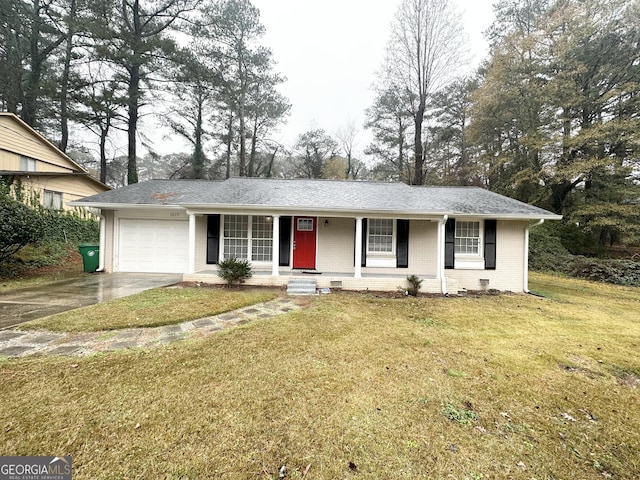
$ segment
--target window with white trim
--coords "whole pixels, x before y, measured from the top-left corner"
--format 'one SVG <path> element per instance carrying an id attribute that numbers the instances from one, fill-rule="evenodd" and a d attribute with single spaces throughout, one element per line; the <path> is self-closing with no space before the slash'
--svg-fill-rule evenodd
<path id="1" fill-rule="evenodd" d="M 272 261 L 273 233 L 272 217 L 260 216 L 253 216 L 251 225 L 252 225 L 250 240 L 251 241 L 252 261 Z"/>
<path id="2" fill-rule="evenodd" d="M 62 193 L 54 191 L 44 190 L 43 197 L 43 204 L 44 208 L 52 210 L 62 210 Z"/>
<path id="3" fill-rule="evenodd" d="M 235 258 L 242 259 L 247 259 L 248 251 L 248 217 L 237 215 L 224 215 L 224 241 L 223 254 L 225 259 Z"/>
<path id="4" fill-rule="evenodd" d="M 394 220 L 389 219 L 368 219 L 368 244 L 367 251 L 371 253 L 393 253 Z"/>
<path id="5" fill-rule="evenodd" d="M 480 255 L 480 222 L 476 221 L 456 221 L 455 228 L 455 253 L 463 255 Z"/>
<path id="6" fill-rule="evenodd" d="M 224 215 L 223 242 L 223 257 L 226 259 L 232 258 L 245 259 L 258 262 L 265 261 L 263 262 L 272 261 L 273 236 L 272 217 L 262 216 Z M 249 258 L 249 252 L 251 252 L 251 258 Z"/>

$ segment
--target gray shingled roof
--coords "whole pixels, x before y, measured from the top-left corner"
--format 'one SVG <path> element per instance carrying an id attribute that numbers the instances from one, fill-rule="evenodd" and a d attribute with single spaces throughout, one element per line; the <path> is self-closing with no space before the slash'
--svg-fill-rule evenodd
<path id="1" fill-rule="evenodd" d="M 195 209 L 200 207 L 251 208 L 286 210 L 345 212 L 381 213 L 390 212 L 409 214 L 440 215 L 476 215 L 518 218 L 561 218 L 553 213 L 477 187 L 429 187 L 411 186 L 399 183 L 334 181 L 329 180 L 234 178 L 224 181 L 182 180 L 152 180 L 101 193 L 76 201 L 74 205 L 113 209 L 125 206 L 176 206 Z"/>

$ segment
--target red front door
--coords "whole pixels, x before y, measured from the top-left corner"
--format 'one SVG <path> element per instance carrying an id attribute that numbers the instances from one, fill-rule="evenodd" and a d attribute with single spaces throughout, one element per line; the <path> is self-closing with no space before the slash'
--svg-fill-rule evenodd
<path id="1" fill-rule="evenodd" d="M 293 268 L 300 269 L 315 269 L 316 265 L 316 231 L 317 217 L 294 217 L 294 232 L 293 255 Z"/>

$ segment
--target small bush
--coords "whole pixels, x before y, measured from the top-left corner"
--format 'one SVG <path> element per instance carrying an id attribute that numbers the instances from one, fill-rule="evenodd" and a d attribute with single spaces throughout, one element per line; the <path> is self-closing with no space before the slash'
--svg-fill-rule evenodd
<path id="1" fill-rule="evenodd" d="M 414 275 L 409 275 L 408 277 L 407 275 L 407 280 L 410 286 L 409 287 L 407 291 L 409 295 L 416 297 L 420 289 L 422 282 L 423 284 L 423 279 L 420 279 L 418 276 Z"/>
<path id="2" fill-rule="evenodd" d="M 231 258 L 221 261 L 218 265 L 218 275 L 227 282 L 229 287 L 236 283 L 242 283 L 247 279 L 252 277 L 252 269 L 248 261 L 244 259 Z"/>

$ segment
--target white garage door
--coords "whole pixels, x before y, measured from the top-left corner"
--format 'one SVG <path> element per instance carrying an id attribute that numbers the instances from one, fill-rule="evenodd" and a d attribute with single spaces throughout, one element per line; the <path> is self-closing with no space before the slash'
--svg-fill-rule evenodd
<path id="1" fill-rule="evenodd" d="M 188 265 L 188 221 L 169 220 L 120 219 L 119 228 L 119 272 L 180 273 L 186 273 Z"/>

